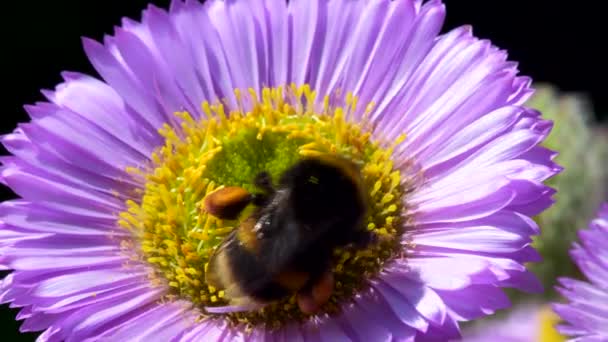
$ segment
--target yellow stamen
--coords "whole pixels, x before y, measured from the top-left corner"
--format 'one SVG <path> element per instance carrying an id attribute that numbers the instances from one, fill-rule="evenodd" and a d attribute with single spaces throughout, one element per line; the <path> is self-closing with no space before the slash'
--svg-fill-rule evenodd
<path id="1" fill-rule="evenodd" d="M 400 171 L 393 169 L 392 152 L 401 143 L 403 138 L 391 143 L 372 142 L 367 120 L 374 105 L 366 105 L 362 122 L 354 122 L 358 99 L 351 93 L 347 93 L 344 107 L 332 105 L 328 95 L 317 105 L 317 93 L 307 85 L 299 87 L 293 84 L 288 87 L 264 88 L 260 94 L 251 88 L 247 91 L 235 90 L 236 108 L 227 108 L 221 103 L 203 103 L 201 107 L 204 116 L 198 118 L 187 112 L 175 113 L 181 122 L 176 128 L 165 124 L 159 131 L 166 143 L 152 154 L 152 168 L 128 167 L 127 172 L 146 181 L 140 200 L 126 202 L 126 210 L 119 215 L 118 225 L 130 231 L 139 243 L 138 251 L 144 260 L 154 266 L 155 271 L 151 279 L 154 284 L 168 284 L 172 291 L 171 295 L 188 300 L 199 306 L 227 305 L 229 299 L 224 291 L 207 285 L 205 279 L 209 257 L 225 236 L 238 226 L 239 221 L 223 221 L 208 215 L 203 209 L 203 198 L 209 193 L 223 186 L 241 186 L 249 190 L 254 190 L 253 180 L 260 171 L 268 171 L 275 180 L 302 156 L 318 155 L 329 152 L 342 155 L 361 165 L 364 184 L 369 194 L 369 216 L 367 220 L 367 229 L 385 237 L 379 243 L 361 251 L 337 250 L 335 254 L 336 289 L 325 310 L 329 312 L 338 308 L 336 304 L 353 295 L 363 283 L 362 275 L 377 274 L 385 260 L 395 254 L 399 243 L 402 201 L 401 178 Z M 230 321 L 236 323 L 272 325 L 305 318 L 292 297 L 266 307 L 260 311 L 224 314 Z"/>

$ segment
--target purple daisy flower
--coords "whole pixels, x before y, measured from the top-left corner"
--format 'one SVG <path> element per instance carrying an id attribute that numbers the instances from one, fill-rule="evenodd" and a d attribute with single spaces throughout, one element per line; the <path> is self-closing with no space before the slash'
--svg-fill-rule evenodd
<path id="1" fill-rule="evenodd" d="M 459 322 L 480 318 L 510 305 L 501 287 L 535 291 L 540 285 L 523 265 L 539 258 L 529 243 L 539 229 L 531 218 L 551 205 L 554 191 L 542 183 L 560 170 L 552 161 L 554 153 L 539 146 L 552 127 L 539 113 L 522 105 L 532 93 L 529 78 L 518 76 L 517 63 L 507 62 L 507 53 L 473 36 L 468 26 L 439 36 L 446 10 L 440 1 L 401 0 L 355 1 L 350 0 L 238 1 L 175 1 L 167 12 L 150 6 L 139 23 L 127 19 L 102 44 L 85 38 L 85 51 L 103 80 L 72 72 L 64 73 L 65 82 L 52 91 L 43 92 L 49 101 L 26 107 L 31 119 L 1 140 L 12 155 L 2 158 L 1 181 L 22 198 L 0 205 L 0 266 L 14 271 L 1 282 L 0 300 L 21 308 L 22 331 L 43 331 L 40 341 L 118 340 L 192 341 L 239 340 L 404 341 L 446 340 L 459 337 Z M 370 203 L 367 228 L 384 239 L 362 250 L 337 249 L 334 262 L 335 289 L 328 303 L 314 316 L 300 313 L 292 297 L 266 307 L 242 311 L 231 310 L 231 298 L 225 291 L 205 284 L 206 263 L 217 246 L 237 223 L 215 219 L 200 208 L 205 195 L 220 186 L 237 185 L 251 189 L 254 175 L 265 169 L 275 178 L 302 155 L 328 152 L 342 154 L 360 164 Z"/>
<path id="2" fill-rule="evenodd" d="M 568 336 L 574 341 L 608 341 L 608 220 L 608 203 L 601 207 L 598 217 L 591 221 L 589 229 L 579 231 L 580 244 L 575 243 L 571 252 L 571 257 L 588 280 L 587 282 L 568 278 L 560 278 L 557 290 L 568 300 L 568 304 L 553 304 L 554 310 L 565 322 L 557 328 L 563 334 Z"/>
<path id="3" fill-rule="evenodd" d="M 561 342 L 565 339 L 556 331 L 554 326 L 557 321 L 557 317 L 551 310 L 550 306 L 537 303 L 525 303 L 514 308 L 505 316 L 498 318 L 479 320 L 471 327 L 463 332 L 462 342 L 480 342 L 489 341 L 512 342 Z"/>

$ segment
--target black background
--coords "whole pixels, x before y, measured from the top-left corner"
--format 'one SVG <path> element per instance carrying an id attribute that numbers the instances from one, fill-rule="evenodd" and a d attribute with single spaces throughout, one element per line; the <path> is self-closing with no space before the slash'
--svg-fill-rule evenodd
<path id="1" fill-rule="evenodd" d="M 604 95 L 606 80 L 608 55 L 603 46 L 606 41 L 603 13 L 600 1 L 573 1 L 515 0 L 445 0 L 448 9 L 445 30 L 466 24 L 472 24 L 476 36 L 491 39 L 495 45 L 508 50 L 510 59 L 519 62 L 521 73 L 533 77 L 535 81 L 549 82 L 566 91 L 582 92 L 591 95 L 598 118 L 605 120 L 608 113 L 608 101 Z M 95 74 L 82 51 L 80 37 L 87 36 L 98 40 L 113 30 L 123 16 L 139 19 L 140 12 L 150 1 L 136 0 L 38 1 L 12 1 L 9 5 L 3 5 L 1 25 L 0 82 L 5 88 L 2 92 L 0 134 L 5 134 L 13 130 L 16 124 L 27 119 L 22 106 L 42 99 L 38 89 L 53 88 L 60 80 L 59 73 L 65 69 Z M 2 339 L 7 341 L 32 340 L 37 335 L 17 333 L 18 323 L 14 321 L 15 311 L 3 305 L 0 309 L 0 328 L 2 332 Z M 169 0 L 158 0 L 151 3 L 167 8 Z M 2 189 L 2 200 L 13 196 L 8 190 Z"/>

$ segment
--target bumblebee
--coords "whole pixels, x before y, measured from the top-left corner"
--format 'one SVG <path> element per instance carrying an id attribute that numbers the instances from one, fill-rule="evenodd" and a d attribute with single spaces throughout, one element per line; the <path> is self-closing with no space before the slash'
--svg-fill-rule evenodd
<path id="1" fill-rule="evenodd" d="M 222 219 L 236 219 L 247 206 L 254 204 L 252 213 L 241 219 L 238 227 L 229 234 L 213 253 L 208 263 L 205 276 L 207 284 L 224 291 L 226 299 L 234 306 L 251 306 L 262 305 L 282 299 L 296 292 L 309 290 L 330 270 L 334 248 L 352 245 L 362 247 L 375 240 L 374 234 L 368 231 L 364 223 L 367 212 L 367 198 L 359 168 L 352 162 L 336 155 L 322 155 L 302 159 L 281 175 L 278 186 L 274 186 L 270 174 L 263 172 L 257 176 L 253 183 L 262 191 L 258 193 L 251 193 L 240 187 L 226 187 L 209 194 L 204 201 L 205 208 L 210 214 Z"/>

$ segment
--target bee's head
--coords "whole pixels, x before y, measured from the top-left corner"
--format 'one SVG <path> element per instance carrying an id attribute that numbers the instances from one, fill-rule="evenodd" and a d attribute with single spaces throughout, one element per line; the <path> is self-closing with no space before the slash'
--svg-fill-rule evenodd
<path id="1" fill-rule="evenodd" d="M 291 192 L 290 197 L 290 204 L 298 221 L 314 226 L 318 226 L 328 222 L 339 222 L 347 226 L 353 226 L 360 220 L 365 211 L 365 203 L 363 199 L 359 173 L 354 164 L 337 157 L 328 157 L 324 158 L 311 158 L 302 160 L 289 170 L 281 179 L 282 186 L 289 188 Z"/>

